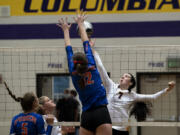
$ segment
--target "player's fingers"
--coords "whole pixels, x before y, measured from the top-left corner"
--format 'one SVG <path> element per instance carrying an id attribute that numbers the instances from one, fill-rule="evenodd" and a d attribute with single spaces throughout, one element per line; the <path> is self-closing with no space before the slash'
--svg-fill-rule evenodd
<path id="1" fill-rule="evenodd" d="M 62 24 L 61 19 L 59 19 L 58 22 L 59 23 L 61 24 L 61 22 Z"/>
<path id="2" fill-rule="evenodd" d="M 66 16 L 65 20 L 67 24 L 68 22 L 68 18 Z"/>
<path id="3" fill-rule="evenodd" d="M 74 16 L 73 19 L 76 23 L 77 21 L 77 20 Z"/>
<path id="4" fill-rule="evenodd" d="M 62 17 L 61 20 L 62 24 L 64 24 L 64 19 Z"/>
<path id="5" fill-rule="evenodd" d="M 83 19 L 84 18 L 85 21 L 88 17 L 87 15 L 84 15 Z"/>
<path id="6" fill-rule="evenodd" d="M 82 16 L 85 17 L 87 14 L 87 12 L 83 12 Z"/>
<path id="7" fill-rule="evenodd" d="M 172 87 L 176 84 L 174 83 L 176 82 L 172 81 L 167 84 Z"/>
<path id="8" fill-rule="evenodd" d="M 80 17 L 80 11 L 78 10 L 76 10 L 77 17 Z"/>
<path id="9" fill-rule="evenodd" d="M 84 12 L 83 13 L 83 9 L 80 10 L 80 15 L 83 16 Z"/>
<path id="10" fill-rule="evenodd" d="M 61 24 L 56 24 L 57 26 L 62 28 Z"/>
<path id="11" fill-rule="evenodd" d="M 71 22 L 69 25 L 69 28 L 71 28 L 72 24 Z"/>

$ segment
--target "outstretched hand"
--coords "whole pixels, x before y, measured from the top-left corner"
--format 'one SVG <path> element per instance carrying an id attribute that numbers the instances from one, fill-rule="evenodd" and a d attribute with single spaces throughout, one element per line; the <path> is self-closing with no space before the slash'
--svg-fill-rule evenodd
<path id="1" fill-rule="evenodd" d="M 88 38 L 84 25 L 84 21 L 87 17 L 86 12 L 82 12 L 84 11 L 82 9 L 79 14 L 79 12 L 77 12 L 77 16 L 72 18 L 74 19 L 74 20 L 78 25 L 79 31 L 81 38 L 81 39 L 83 42 L 88 40 Z"/>
<path id="2" fill-rule="evenodd" d="M 57 21 L 60 22 L 56 25 L 61 28 L 62 28 L 63 31 L 68 30 L 70 29 L 72 24 L 70 24 L 72 23 L 68 24 L 68 18 L 67 17 L 64 19 L 62 18 Z"/>
<path id="3" fill-rule="evenodd" d="M 95 43 L 96 39 L 91 40 L 93 39 L 89 39 L 89 43 L 92 49 L 95 45 Z"/>
<path id="4" fill-rule="evenodd" d="M 87 17 L 86 11 L 85 13 L 82 9 L 80 12 L 76 11 L 77 14 L 76 17 L 73 17 L 74 21 L 78 24 L 82 24 L 84 21 L 85 19 L 86 21 Z"/>
<path id="5" fill-rule="evenodd" d="M 171 91 L 174 87 L 175 86 L 175 82 L 173 81 L 172 81 L 168 83 L 168 88 L 166 90 L 167 92 Z"/>
<path id="6" fill-rule="evenodd" d="M 54 116 L 50 114 L 46 115 L 45 119 L 48 125 L 53 125 L 54 121 Z"/>

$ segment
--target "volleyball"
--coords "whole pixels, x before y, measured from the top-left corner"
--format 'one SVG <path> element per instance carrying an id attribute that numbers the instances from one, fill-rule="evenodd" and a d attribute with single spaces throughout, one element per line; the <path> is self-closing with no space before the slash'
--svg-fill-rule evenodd
<path id="1" fill-rule="evenodd" d="M 90 22 L 86 21 L 84 21 L 84 26 L 87 33 L 88 37 L 92 37 L 91 36 L 93 33 L 93 26 Z M 79 29 L 77 25 L 77 31 L 79 35 Z"/>

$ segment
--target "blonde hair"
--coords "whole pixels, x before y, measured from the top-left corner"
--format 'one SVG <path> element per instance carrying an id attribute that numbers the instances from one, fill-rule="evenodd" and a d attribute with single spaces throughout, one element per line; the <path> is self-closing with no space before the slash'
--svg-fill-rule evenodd
<path id="1" fill-rule="evenodd" d="M 42 105 L 44 105 L 45 101 L 45 98 L 48 96 L 43 96 L 39 97 L 38 101 L 39 99 L 39 104 Z"/>

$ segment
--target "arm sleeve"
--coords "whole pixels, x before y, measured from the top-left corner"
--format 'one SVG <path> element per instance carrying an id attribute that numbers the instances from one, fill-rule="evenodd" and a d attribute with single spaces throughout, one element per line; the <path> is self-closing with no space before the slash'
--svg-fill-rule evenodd
<path id="1" fill-rule="evenodd" d="M 73 51 L 71 46 L 67 46 L 66 49 L 66 51 L 68 63 L 69 72 L 72 73 L 74 64 L 73 61 Z"/>
<path id="2" fill-rule="evenodd" d="M 12 120 L 10 131 L 10 135 L 14 135 L 15 133 L 14 125 L 14 121 Z"/>
<path id="3" fill-rule="evenodd" d="M 166 89 L 164 89 L 154 94 L 137 94 L 136 92 L 135 96 L 135 100 L 139 101 L 152 100 L 156 100 L 157 99 L 166 93 Z"/>
<path id="4" fill-rule="evenodd" d="M 45 124 L 42 116 L 40 116 L 37 120 L 37 124 L 36 122 L 37 126 L 38 135 L 51 135 L 52 127 L 53 126 L 48 125 L 47 128 L 46 132 L 45 129 Z"/>
<path id="5" fill-rule="evenodd" d="M 104 87 L 106 88 L 107 94 L 110 93 L 112 93 L 112 91 L 113 93 L 112 88 L 115 83 L 110 79 L 104 66 L 100 58 L 99 54 L 95 51 L 94 52 L 94 56 L 98 70 L 100 74 L 101 78 L 103 82 Z"/>
<path id="6" fill-rule="evenodd" d="M 96 66 L 93 54 L 92 53 L 91 46 L 90 48 L 89 41 L 84 41 L 83 44 L 84 49 L 84 53 L 85 53 L 88 60 L 88 65 L 91 66 L 95 65 Z"/>
<path id="7" fill-rule="evenodd" d="M 51 135 L 52 130 L 53 126 L 49 125 L 47 126 L 46 135 Z"/>

